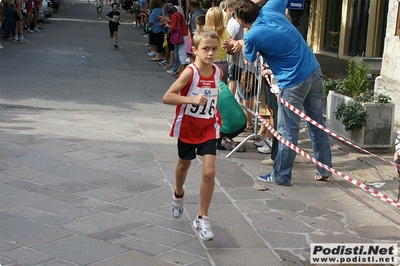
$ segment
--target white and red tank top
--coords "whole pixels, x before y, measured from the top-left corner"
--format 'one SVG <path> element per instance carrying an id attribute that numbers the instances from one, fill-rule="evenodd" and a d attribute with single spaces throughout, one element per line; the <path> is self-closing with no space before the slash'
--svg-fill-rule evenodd
<path id="1" fill-rule="evenodd" d="M 220 69 L 215 65 L 213 63 L 214 73 L 209 77 L 205 77 L 201 76 L 197 68 L 194 64 L 191 64 L 186 67 L 192 70 L 192 76 L 189 83 L 180 91 L 180 95 L 185 96 L 195 96 L 201 93 L 207 97 L 207 103 L 203 106 L 188 104 L 178 105 L 176 108 L 176 113 L 170 136 L 175 137 L 185 143 L 192 144 L 200 144 L 212 139 L 216 139 L 220 137 L 221 118 L 217 107 L 217 103 L 219 90 L 217 85 L 221 75 Z"/>

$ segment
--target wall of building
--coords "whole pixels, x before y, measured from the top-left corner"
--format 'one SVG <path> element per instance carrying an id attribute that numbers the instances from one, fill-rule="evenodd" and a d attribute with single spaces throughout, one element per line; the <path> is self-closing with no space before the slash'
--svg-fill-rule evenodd
<path id="1" fill-rule="evenodd" d="M 395 35 L 396 22 L 397 18 L 398 6 L 400 4 L 399 0 L 389 0 L 389 8 L 388 13 L 387 28 L 386 32 L 385 41 L 384 51 L 382 59 L 382 66 L 380 76 L 376 78 L 375 83 L 375 92 L 380 93 L 384 93 L 392 98 L 392 102 L 396 103 L 395 112 L 395 126 L 400 130 L 400 51 L 400 37 Z"/>

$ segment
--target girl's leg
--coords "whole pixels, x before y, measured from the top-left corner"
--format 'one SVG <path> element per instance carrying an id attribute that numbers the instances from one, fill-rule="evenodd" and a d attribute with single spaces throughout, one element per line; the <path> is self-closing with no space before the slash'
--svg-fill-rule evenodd
<path id="1" fill-rule="evenodd" d="M 203 166 L 202 169 L 202 179 L 200 187 L 200 210 L 198 214 L 200 217 L 204 215 L 208 216 L 208 212 L 212 197 L 214 189 L 215 183 L 215 160 L 216 156 L 208 154 L 203 156 L 202 161 Z"/>
<path id="2" fill-rule="evenodd" d="M 179 158 L 176 168 L 175 175 L 176 175 L 175 180 L 175 192 L 174 190 L 175 195 L 176 195 L 180 196 L 184 194 L 183 187 L 183 186 L 185 182 L 188 170 L 190 168 L 191 162 L 190 160 L 184 160 Z"/>
<path id="3" fill-rule="evenodd" d="M 114 36 L 114 40 L 117 44 L 118 42 L 118 31 L 114 31 L 113 36 Z"/>

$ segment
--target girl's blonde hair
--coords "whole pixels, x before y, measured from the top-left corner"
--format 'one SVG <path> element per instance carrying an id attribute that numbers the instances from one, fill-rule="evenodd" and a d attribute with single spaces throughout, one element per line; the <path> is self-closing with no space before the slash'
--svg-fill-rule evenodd
<path id="1" fill-rule="evenodd" d="M 212 7 L 207 11 L 205 19 L 205 28 L 217 32 L 220 37 L 222 36 L 225 29 L 225 25 L 224 16 L 222 10 L 218 7 Z"/>
<path id="2" fill-rule="evenodd" d="M 211 30 L 205 29 L 204 28 L 202 29 L 196 30 L 194 35 L 192 39 L 192 45 L 197 49 L 202 40 L 203 40 L 207 38 L 217 39 L 219 43 L 220 42 L 220 38 L 216 32 Z"/>

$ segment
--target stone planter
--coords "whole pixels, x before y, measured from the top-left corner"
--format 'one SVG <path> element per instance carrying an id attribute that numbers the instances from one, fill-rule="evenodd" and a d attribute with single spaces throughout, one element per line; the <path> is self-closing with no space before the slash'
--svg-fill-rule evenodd
<path id="1" fill-rule="evenodd" d="M 379 103 L 362 103 L 363 107 L 368 113 L 366 126 L 362 129 L 354 132 L 352 131 L 345 131 L 343 124 L 335 118 L 335 113 L 338 105 L 342 103 L 347 103 L 350 101 L 354 101 L 353 98 L 348 97 L 330 90 L 327 99 L 326 123 L 328 128 L 337 134 L 357 145 L 363 148 L 391 148 L 393 145 L 393 129 L 394 121 L 395 103 L 389 103 L 382 105 Z"/>

